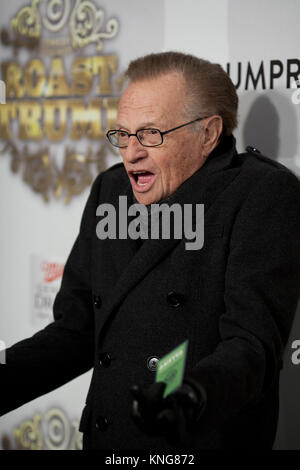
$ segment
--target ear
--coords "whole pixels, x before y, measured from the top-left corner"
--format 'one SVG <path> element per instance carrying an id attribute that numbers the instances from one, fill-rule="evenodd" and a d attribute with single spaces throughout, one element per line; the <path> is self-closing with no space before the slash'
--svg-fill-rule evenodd
<path id="1" fill-rule="evenodd" d="M 204 120 L 205 124 L 203 127 L 202 146 L 203 152 L 203 156 L 207 157 L 214 149 L 218 145 L 220 137 L 222 133 L 223 127 L 223 121 L 220 115 L 214 115 Z"/>

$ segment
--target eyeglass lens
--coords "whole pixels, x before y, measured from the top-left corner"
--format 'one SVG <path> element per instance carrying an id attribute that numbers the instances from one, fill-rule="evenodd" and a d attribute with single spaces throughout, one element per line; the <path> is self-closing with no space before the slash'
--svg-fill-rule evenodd
<path id="1" fill-rule="evenodd" d="M 158 145 L 162 143 L 162 138 L 159 130 L 155 129 L 142 129 L 137 131 L 137 137 L 140 142 L 144 145 L 153 146 Z M 127 147 L 129 140 L 129 136 L 127 132 L 123 131 L 116 131 L 109 135 L 111 143 L 114 145 L 121 147 Z"/>

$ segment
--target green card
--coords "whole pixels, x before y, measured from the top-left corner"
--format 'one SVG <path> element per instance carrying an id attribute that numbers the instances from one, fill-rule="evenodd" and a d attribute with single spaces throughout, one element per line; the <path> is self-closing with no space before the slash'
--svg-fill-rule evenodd
<path id="1" fill-rule="evenodd" d="M 181 344 L 159 360 L 157 367 L 155 382 L 165 382 L 167 385 L 165 389 L 163 397 L 165 397 L 181 386 L 183 378 L 188 345 L 188 340 Z"/>

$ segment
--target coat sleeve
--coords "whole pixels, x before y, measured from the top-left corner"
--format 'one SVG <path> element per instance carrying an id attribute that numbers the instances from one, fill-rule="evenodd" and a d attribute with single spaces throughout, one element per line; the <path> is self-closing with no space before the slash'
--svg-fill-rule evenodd
<path id="1" fill-rule="evenodd" d="M 238 212 L 232 231 L 225 280 L 225 311 L 221 316 L 219 322 L 220 341 L 214 353 L 200 361 L 191 373 L 190 378 L 194 385 L 202 384 L 207 391 L 207 407 L 201 421 L 203 431 L 207 432 L 220 426 L 227 420 L 235 416 L 249 405 L 257 403 L 264 398 L 277 381 L 282 360 L 282 356 L 289 334 L 300 293 L 300 182 L 291 172 L 276 169 L 266 174 L 255 186 Z"/>
<path id="2" fill-rule="evenodd" d="M 65 266 L 60 290 L 57 295 L 53 306 L 54 321 L 44 329 L 29 338 L 19 342 L 6 350 L 6 364 L 0 365 L 0 416 L 64 384 L 88 370 L 93 366 L 94 349 L 94 322 L 90 275 L 92 240 L 94 234 L 96 209 L 100 190 L 101 175 L 99 175 L 94 183 L 82 217 L 79 234 L 72 249 Z"/>

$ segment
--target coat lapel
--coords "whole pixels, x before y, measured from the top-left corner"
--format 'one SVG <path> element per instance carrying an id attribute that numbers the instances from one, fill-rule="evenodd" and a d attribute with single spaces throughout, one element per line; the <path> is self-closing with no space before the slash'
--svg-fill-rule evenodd
<path id="1" fill-rule="evenodd" d="M 103 314 L 100 328 L 111 314 L 115 311 L 125 298 L 128 293 L 132 289 L 165 257 L 182 241 L 178 239 L 162 240 L 149 239 L 144 241 L 140 249 L 137 249 L 136 241 L 128 239 L 126 240 L 110 240 L 110 249 L 115 263 L 118 263 L 120 275 L 111 293 L 108 297 Z M 221 193 L 236 176 L 239 171 L 237 168 L 231 168 L 232 159 L 236 153 L 234 145 L 231 144 L 226 151 L 212 153 L 204 166 L 199 169 L 194 175 L 182 184 L 173 196 L 169 199 L 170 204 L 176 202 L 182 204 L 204 204 L 205 216 L 207 215 L 209 208 Z M 127 186 L 126 193 L 129 201 L 132 201 L 131 183 Z"/>

